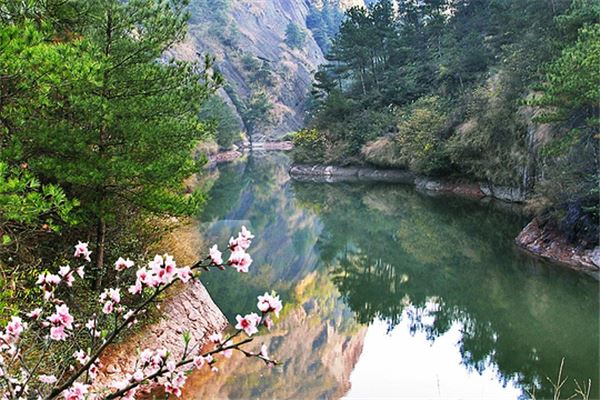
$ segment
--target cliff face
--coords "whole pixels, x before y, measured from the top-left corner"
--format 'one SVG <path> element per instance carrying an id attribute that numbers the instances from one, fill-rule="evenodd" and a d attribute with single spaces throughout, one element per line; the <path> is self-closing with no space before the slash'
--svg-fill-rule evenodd
<path id="1" fill-rule="evenodd" d="M 191 16 L 189 34 L 185 41 L 174 50 L 177 57 L 188 60 L 192 60 L 208 54 L 215 56 L 215 66 L 224 76 L 227 84 L 219 93 L 237 113 L 241 128 L 250 134 L 254 142 L 277 139 L 302 127 L 307 106 L 308 94 L 311 87 L 312 74 L 324 60 L 323 52 L 315 40 L 306 22 L 311 7 L 320 9 L 323 5 L 321 0 L 193 0 L 190 6 Z M 364 5 L 363 0 L 340 0 L 337 7 L 341 9 L 357 5 Z M 286 39 L 286 29 L 296 28 L 300 38 L 295 44 Z"/>

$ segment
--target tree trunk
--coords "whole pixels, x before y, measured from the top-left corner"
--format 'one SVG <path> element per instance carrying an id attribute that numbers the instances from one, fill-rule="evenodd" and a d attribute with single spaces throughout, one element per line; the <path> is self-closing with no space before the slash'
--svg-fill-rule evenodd
<path id="1" fill-rule="evenodd" d="M 104 262 L 105 239 L 106 233 L 106 224 L 104 219 L 101 216 L 98 221 L 97 227 L 96 244 L 96 275 L 94 285 L 94 289 L 97 290 L 101 289 L 104 270 L 103 266 Z"/>

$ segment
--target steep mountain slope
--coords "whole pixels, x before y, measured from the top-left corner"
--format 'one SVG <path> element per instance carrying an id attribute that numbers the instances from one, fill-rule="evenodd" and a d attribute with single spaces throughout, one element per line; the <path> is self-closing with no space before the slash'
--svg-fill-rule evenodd
<path id="1" fill-rule="evenodd" d="M 312 74 L 324 60 L 323 53 L 307 25 L 307 17 L 312 10 L 323 10 L 324 0 L 193 0 L 190 6 L 191 17 L 189 34 L 185 41 L 174 50 L 179 58 L 190 60 L 209 54 L 215 56 L 215 66 L 225 76 L 226 84 L 220 95 L 238 114 L 241 129 L 249 133 L 253 141 L 275 140 L 303 126 L 308 94 L 312 80 Z M 334 5 L 327 7 L 339 10 L 356 5 L 364 5 L 363 0 L 336 0 Z"/>

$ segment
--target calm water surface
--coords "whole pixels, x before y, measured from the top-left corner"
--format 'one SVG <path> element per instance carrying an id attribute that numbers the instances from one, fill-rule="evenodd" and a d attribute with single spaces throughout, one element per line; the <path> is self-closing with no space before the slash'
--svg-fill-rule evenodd
<path id="1" fill-rule="evenodd" d="M 184 395 L 187 399 L 222 398 L 276 398 L 311 399 L 322 398 L 375 399 L 383 398 L 508 399 L 526 398 L 534 388 L 538 399 L 551 397 L 551 387 L 546 378 L 555 379 L 562 357 L 565 361 L 564 374 L 569 377 L 563 393 L 573 394 L 575 378 L 581 383 L 593 379 L 592 398 L 599 398 L 599 329 L 598 282 L 588 276 L 534 260 L 518 251 L 512 241 L 526 220 L 495 205 L 452 197 L 423 195 L 409 186 L 376 183 L 330 184 L 292 182 L 286 172 L 289 161 L 284 154 L 273 153 L 253 156 L 245 162 L 221 166 L 202 219 L 202 233 L 211 241 L 223 243 L 244 224 L 257 235 L 251 251 L 254 262 L 248 275 L 231 272 L 205 274 L 202 279 L 212 296 L 232 322 L 237 314 L 255 309 L 257 296 L 270 287 L 280 294 L 286 305 L 274 331 L 257 337 L 254 347 L 264 342 L 282 365 L 270 370 L 258 361 L 235 356 L 222 364 L 219 374 L 196 373 L 189 378 Z"/>

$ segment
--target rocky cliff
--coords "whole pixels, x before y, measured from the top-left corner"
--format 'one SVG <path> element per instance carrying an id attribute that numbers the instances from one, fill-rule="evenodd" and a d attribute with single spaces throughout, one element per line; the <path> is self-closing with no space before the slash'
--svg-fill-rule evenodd
<path id="1" fill-rule="evenodd" d="M 303 126 L 312 79 L 312 74 L 324 60 L 324 56 L 306 22 L 311 7 L 318 9 L 323 6 L 323 0 L 193 0 L 190 5 L 191 14 L 189 36 L 174 50 L 178 58 L 187 60 L 202 59 L 206 53 L 215 57 L 215 67 L 225 76 L 226 84 L 219 94 L 238 114 L 241 129 L 250 134 L 254 142 L 279 139 L 288 133 L 297 130 Z M 357 5 L 364 5 L 363 0 L 337 0 L 336 5 L 341 9 Z M 295 44 L 286 39 L 286 31 L 292 27 L 297 28 L 299 38 Z"/>

